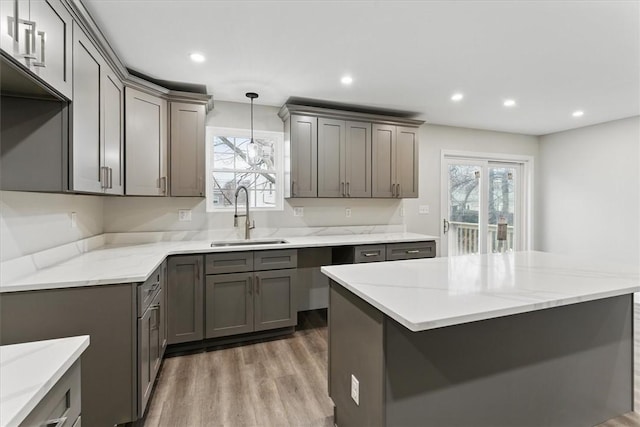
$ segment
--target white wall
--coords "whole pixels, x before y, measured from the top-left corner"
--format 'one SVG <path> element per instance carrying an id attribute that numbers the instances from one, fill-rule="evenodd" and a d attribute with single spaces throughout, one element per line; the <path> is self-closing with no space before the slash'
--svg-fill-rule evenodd
<path id="1" fill-rule="evenodd" d="M 640 258 L 640 117 L 629 118 L 548 135 L 540 137 L 540 167 L 537 184 L 538 224 L 537 247 L 545 251 L 593 257 L 639 265 Z"/>
<path id="2" fill-rule="evenodd" d="M 204 200 L 199 198 L 177 198 L 105 197 L 104 224 L 105 232 L 158 231 L 172 231 L 222 229 L 233 228 L 233 213 L 207 213 Z M 403 219 L 400 215 L 401 200 L 369 199 L 353 199 L 349 200 L 337 199 L 292 199 L 284 202 L 284 211 L 268 212 L 255 212 L 251 214 L 258 228 L 312 227 L 360 225 L 403 224 Z M 250 127 L 250 103 L 216 102 L 215 107 L 207 116 L 207 126 L 245 129 Z M 283 122 L 277 115 L 279 108 L 275 107 L 254 105 L 254 129 L 266 131 L 283 131 Z M 178 222 L 178 209 L 192 209 L 192 222 Z M 304 217 L 293 217 L 293 207 L 304 207 Z M 346 219 L 345 212 L 346 207 L 352 208 L 352 216 Z"/>
<path id="3" fill-rule="evenodd" d="M 0 191 L 0 261 L 4 261 L 95 235 L 103 233 L 103 199 L 98 196 L 53 194 Z M 77 212 L 77 227 L 71 228 L 71 212 Z"/>
<path id="4" fill-rule="evenodd" d="M 445 126 L 425 124 L 420 129 L 420 164 L 419 174 L 420 184 L 419 199 L 405 199 L 403 203 L 405 210 L 405 223 L 408 231 L 439 236 L 441 228 L 440 217 L 441 201 L 440 197 L 441 165 L 441 150 L 453 150 L 488 153 L 501 153 L 534 156 L 534 165 L 537 161 L 538 147 L 538 138 L 533 136 Z M 430 213 L 425 216 L 418 213 L 419 205 L 428 205 Z"/>

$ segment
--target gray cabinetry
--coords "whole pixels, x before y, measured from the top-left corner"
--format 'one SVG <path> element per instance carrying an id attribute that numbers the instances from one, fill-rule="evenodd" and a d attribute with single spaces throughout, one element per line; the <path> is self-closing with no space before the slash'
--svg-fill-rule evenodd
<path id="1" fill-rule="evenodd" d="M 371 124 L 364 122 L 355 122 L 322 118 L 318 118 L 318 197 L 371 197 Z"/>
<path id="2" fill-rule="evenodd" d="M 75 425 L 79 422 L 81 411 L 81 364 L 79 359 L 63 375 L 22 422 L 19 427 L 46 426 L 68 426 Z"/>
<path id="3" fill-rule="evenodd" d="M 71 167 L 70 189 L 74 191 L 96 193 L 123 194 L 124 175 L 123 164 L 124 111 L 123 86 L 119 79 L 106 63 L 91 41 L 78 25 L 74 24 L 73 30 L 74 70 L 73 88 L 75 96 L 72 104 Z"/>
<path id="4" fill-rule="evenodd" d="M 436 253 L 436 245 L 435 241 L 424 241 L 422 242 L 392 243 L 386 244 L 376 244 L 353 246 L 347 246 L 334 248 L 332 252 L 332 264 L 345 264 L 390 261 L 435 257 Z"/>
<path id="5" fill-rule="evenodd" d="M 418 198 L 418 128 L 396 126 L 373 123 L 372 163 L 373 197 L 390 198 Z"/>
<path id="6" fill-rule="evenodd" d="M 428 258 L 435 257 L 436 253 L 436 245 L 435 241 L 429 241 L 425 242 L 406 243 L 386 244 L 386 260 L 389 261 L 422 258 Z"/>
<path id="7" fill-rule="evenodd" d="M 170 102 L 170 120 L 171 128 L 170 137 L 171 155 L 170 159 L 171 169 L 170 190 L 171 196 L 204 196 L 205 176 L 205 105 L 176 102 Z"/>
<path id="8" fill-rule="evenodd" d="M 297 250 L 268 250 L 264 251 L 213 254 L 207 256 L 207 272 L 223 272 L 225 273 L 207 275 L 205 293 L 205 338 L 213 338 L 293 326 L 297 323 L 297 303 L 295 296 L 297 257 Z"/>
<path id="9" fill-rule="evenodd" d="M 202 255 L 185 255 L 183 256 L 173 256 L 168 259 L 168 270 L 167 295 L 168 303 L 167 307 L 168 325 L 168 344 L 174 344 L 193 341 L 202 340 L 204 335 L 203 330 L 204 325 L 203 318 L 203 281 L 204 281 Z"/>
<path id="10" fill-rule="evenodd" d="M 65 97 L 71 99 L 73 94 L 72 81 L 72 17 L 60 0 L 6 0 L 0 2 L 0 17 L 2 24 L 2 29 L 0 39 L 0 48 L 12 57 L 19 63 Z"/>
<path id="11" fill-rule="evenodd" d="M 250 332 L 254 331 L 253 273 L 232 273 L 228 274 L 210 275 L 206 277 L 205 302 L 206 322 L 205 326 L 206 338 L 213 338 Z"/>
<path id="12" fill-rule="evenodd" d="M 286 163 L 285 168 L 291 170 L 285 170 L 285 175 L 288 175 L 290 179 L 285 189 L 285 197 L 312 197 L 314 198 L 318 196 L 317 182 L 317 173 L 318 169 L 317 156 L 318 133 L 317 132 L 317 118 L 308 116 L 292 115 L 285 124 L 285 143 L 287 146 L 284 151 L 289 152 L 290 158 L 290 162 Z"/>
<path id="13" fill-rule="evenodd" d="M 168 194 L 167 169 L 167 101 L 156 96 L 128 87 L 125 90 L 125 111 L 126 171 L 126 187 L 125 194 L 130 195 L 153 196 L 163 196 Z"/>

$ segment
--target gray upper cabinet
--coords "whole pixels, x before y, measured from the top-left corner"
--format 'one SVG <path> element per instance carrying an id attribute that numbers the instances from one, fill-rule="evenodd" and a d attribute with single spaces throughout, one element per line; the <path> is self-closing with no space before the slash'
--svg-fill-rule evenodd
<path id="1" fill-rule="evenodd" d="M 73 83 L 74 99 L 71 105 L 72 112 L 71 157 L 70 190 L 79 192 L 102 193 L 122 195 L 124 188 L 123 152 L 124 148 L 124 104 L 123 85 L 106 63 L 92 42 L 78 26 L 74 25 L 73 32 L 74 62 L 73 60 L 74 76 Z"/>
<path id="2" fill-rule="evenodd" d="M 396 150 L 396 177 L 397 187 L 396 189 L 397 197 L 404 198 L 418 198 L 418 167 L 419 161 L 418 132 L 418 128 L 402 127 L 397 127 Z"/>
<path id="3" fill-rule="evenodd" d="M 170 120 L 171 128 L 170 137 L 171 155 L 170 159 L 171 167 L 170 192 L 172 196 L 204 196 L 205 176 L 205 105 L 186 103 L 170 102 Z"/>
<path id="4" fill-rule="evenodd" d="M 346 165 L 345 156 L 345 141 L 346 137 L 345 132 L 346 121 L 322 118 L 318 118 L 318 197 L 345 197 L 345 188 L 346 182 L 345 169 Z"/>
<path id="5" fill-rule="evenodd" d="M 418 198 L 418 128 L 412 127 L 404 127 L 373 123 L 372 163 L 373 197 L 388 198 Z"/>
<path id="6" fill-rule="evenodd" d="M 284 122 L 285 143 L 285 184 L 291 188 L 285 189 L 285 197 L 367 198 L 371 197 L 384 198 L 418 197 L 418 130 L 423 121 L 401 117 L 293 104 L 286 104 L 279 110 L 279 115 Z M 315 146 L 317 153 L 315 163 L 313 155 Z"/>
<path id="7" fill-rule="evenodd" d="M 125 99 L 126 185 L 125 193 L 129 195 L 150 196 L 164 196 L 168 194 L 167 169 L 167 119 L 167 101 L 159 97 L 132 88 L 125 87 Z"/>
<path id="8" fill-rule="evenodd" d="M 317 160 L 318 140 L 318 134 L 317 127 L 318 119 L 315 117 L 292 115 L 285 125 L 285 144 L 289 147 L 284 150 L 289 152 L 290 160 L 285 167 L 286 170 L 290 166 L 290 171 L 285 171 L 285 175 L 290 174 L 290 181 L 287 189 L 285 187 L 285 197 L 312 197 L 314 198 L 318 196 L 317 178 L 318 164 Z"/>
<path id="9" fill-rule="evenodd" d="M 58 92 L 68 99 L 72 99 L 73 90 L 72 83 L 72 17 L 60 0 L 2 0 L 0 4 L 0 18 L 2 23 L 0 41 L 0 48 Z"/>
<path id="10" fill-rule="evenodd" d="M 168 318 L 168 344 L 173 344 L 194 341 L 203 339 L 204 320 L 203 313 L 204 304 L 203 299 L 203 284 L 204 280 L 203 271 L 203 255 L 198 255 L 171 256 L 168 261 L 168 280 L 167 284 L 168 296 L 167 314 Z"/>
<path id="11" fill-rule="evenodd" d="M 105 178 L 102 167 L 101 156 L 101 122 L 102 116 L 101 85 L 104 64 L 101 55 L 89 39 L 78 26 L 74 24 L 73 33 L 73 63 L 74 73 L 73 86 L 74 98 L 72 106 L 71 171 L 70 187 L 72 191 L 98 193 L 103 191 L 103 182 Z"/>
<path id="12" fill-rule="evenodd" d="M 104 71 L 102 79 L 103 115 L 103 137 L 102 168 L 103 186 L 105 193 L 110 194 L 124 195 L 124 89 L 122 83 L 108 67 L 104 67 Z"/>

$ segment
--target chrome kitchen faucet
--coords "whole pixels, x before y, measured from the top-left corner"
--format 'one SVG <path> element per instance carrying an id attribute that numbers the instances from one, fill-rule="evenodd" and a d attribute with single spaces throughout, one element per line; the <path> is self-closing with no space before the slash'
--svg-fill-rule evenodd
<path id="1" fill-rule="evenodd" d="M 241 185 L 236 188 L 235 194 L 235 198 L 234 205 L 235 209 L 234 214 L 234 227 L 238 227 L 238 217 L 245 217 L 245 239 L 250 240 L 250 230 L 255 228 L 255 221 L 253 221 L 253 225 L 251 225 L 249 214 L 249 199 L 248 190 L 245 185 Z M 237 205 L 239 192 L 244 189 L 246 196 L 246 210 L 244 215 L 238 215 L 238 207 Z"/>

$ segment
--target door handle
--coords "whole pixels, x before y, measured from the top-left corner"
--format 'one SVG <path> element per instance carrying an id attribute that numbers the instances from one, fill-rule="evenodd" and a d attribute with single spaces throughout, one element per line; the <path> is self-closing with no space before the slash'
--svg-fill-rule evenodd
<path id="1" fill-rule="evenodd" d="M 46 67 L 45 56 L 45 49 L 46 33 L 43 31 L 38 31 L 36 36 L 40 36 L 41 40 L 41 48 L 40 59 L 38 62 L 34 62 L 32 65 L 36 67 L 42 67 L 42 68 Z M 35 41 L 36 35 L 35 30 L 33 35 L 34 41 L 34 47 L 35 45 Z"/>
<path id="2" fill-rule="evenodd" d="M 113 187 L 113 171 L 111 167 L 108 167 L 108 178 L 109 186 L 108 188 L 112 189 Z"/>
<path id="3" fill-rule="evenodd" d="M 401 198 L 401 184 L 399 183 L 397 184 L 396 185 L 396 196 L 397 198 Z"/>
<path id="4" fill-rule="evenodd" d="M 443 233 L 446 234 L 449 230 L 450 225 L 448 220 L 444 219 L 443 220 Z"/>
<path id="5" fill-rule="evenodd" d="M 348 182 L 347 181 L 346 186 L 347 197 L 350 197 L 350 182 Z"/>
<path id="6" fill-rule="evenodd" d="M 295 182 L 296 181 L 292 180 L 291 185 L 291 196 L 294 197 L 295 195 Z"/>
<path id="7" fill-rule="evenodd" d="M 346 193 L 345 192 L 345 183 L 343 182 L 341 182 L 341 191 L 342 197 L 345 197 Z"/>
<path id="8" fill-rule="evenodd" d="M 393 182 L 391 188 L 392 197 L 395 197 L 395 185 Z"/>
<path id="9" fill-rule="evenodd" d="M 409 254 L 418 254 L 421 252 L 418 250 L 408 250 L 404 253 Z"/>

